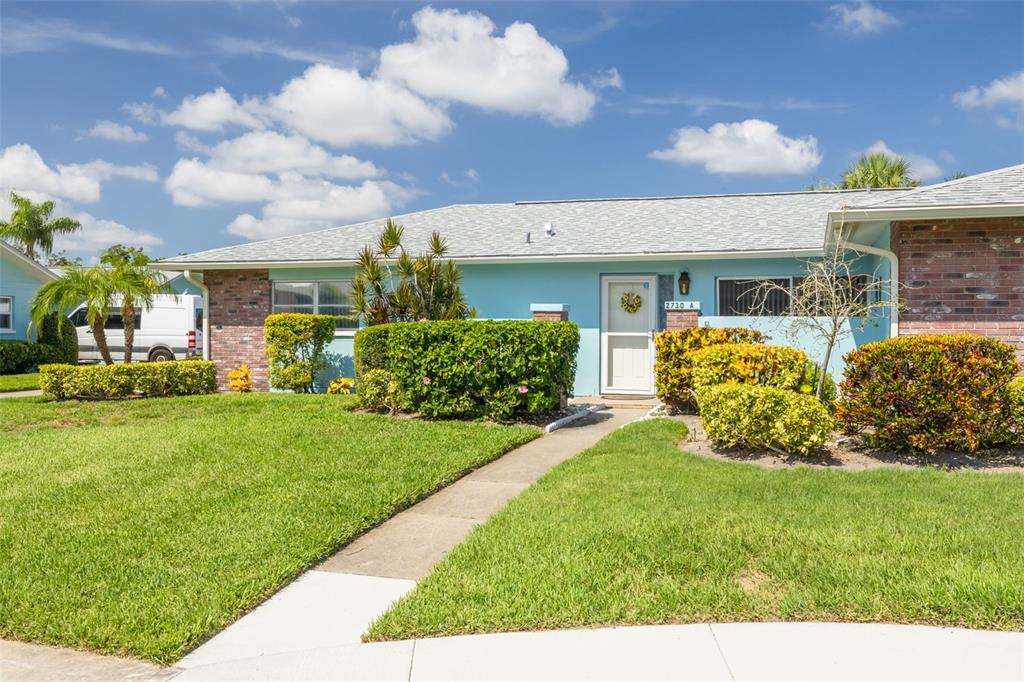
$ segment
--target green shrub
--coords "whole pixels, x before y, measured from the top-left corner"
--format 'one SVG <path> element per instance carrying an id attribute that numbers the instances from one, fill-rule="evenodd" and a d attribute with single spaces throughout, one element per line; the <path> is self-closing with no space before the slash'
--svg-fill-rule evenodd
<path id="1" fill-rule="evenodd" d="M 965 334 L 908 336 L 869 344 L 846 355 L 846 368 L 836 415 L 845 430 L 852 433 L 867 431 L 866 440 L 880 447 L 932 452 L 941 448 L 972 451 L 1014 440 L 1009 383 L 1019 369 L 1012 346 L 995 339 Z"/>
<path id="2" fill-rule="evenodd" d="M 391 324 L 387 347 L 391 371 L 401 390 L 404 410 L 436 417 L 507 419 L 520 414 L 541 413 L 559 408 L 563 397 L 571 395 L 575 375 L 579 336 L 578 326 L 570 322 L 502 321 L 427 321 Z"/>
<path id="3" fill-rule="evenodd" d="M 389 369 L 388 347 L 390 324 L 380 324 L 358 330 L 354 338 L 353 351 L 355 374 L 357 379 L 365 372 L 374 369 Z"/>
<path id="4" fill-rule="evenodd" d="M 47 361 L 50 352 L 50 348 L 41 344 L 31 342 L 11 340 L 0 340 L 0 374 L 20 374 Z"/>
<path id="5" fill-rule="evenodd" d="M 39 327 L 38 342 L 48 346 L 46 363 L 60 363 L 73 364 L 77 363 L 79 351 L 77 331 L 70 320 L 62 314 L 53 312 L 45 316 Z"/>
<path id="6" fill-rule="evenodd" d="M 317 374 L 327 367 L 323 349 L 333 338 L 335 331 L 335 320 L 333 316 L 292 313 L 281 313 L 267 316 L 264 324 L 265 354 L 268 360 L 268 371 L 270 387 L 302 393 L 313 393 Z"/>
<path id="7" fill-rule="evenodd" d="M 742 384 L 718 384 L 698 390 L 701 424 L 709 439 L 718 444 L 730 447 L 766 448 L 787 453 L 810 454 L 823 448 L 834 427 L 833 418 L 823 404 L 814 397 L 782 388 Z"/>
<path id="8" fill-rule="evenodd" d="M 196 361 L 140 363 L 105 365 L 90 365 L 48 364 L 40 367 L 40 388 L 47 394 L 59 400 L 75 399 L 100 400 L 124 398 L 138 395 L 151 397 L 164 396 L 197 395 L 216 391 L 216 370 L 214 362 Z"/>
<path id="9" fill-rule="evenodd" d="M 362 408 L 375 411 L 386 411 L 390 414 L 395 414 L 400 410 L 402 403 L 401 389 L 391 373 L 384 369 L 371 369 L 362 374 L 357 385 L 357 404 Z"/>
<path id="10" fill-rule="evenodd" d="M 1008 386 L 1010 404 L 1010 408 L 1012 419 L 1012 428 L 1016 433 L 1016 442 L 1019 444 L 1024 444 L 1024 376 L 1020 376 L 1012 379 Z"/>
<path id="11" fill-rule="evenodd" d="M 691 353 L 693 390 L 698 393 L 704 388 L 723 383 L 732 383 L 767 386 L 805 393 L 813 392 L 813 387 L 804 384 L 808 360 L 803 351 L 787 346 L 774 346 L 757 343 L 736 343 L 709 346 Z"/>
<path id="12" fill-rule="evenodd" d="M 743 328 L 723 328 L 698 327 L 681 330 L 660 332 L 655 336 L 656 353 L 655 374 L 657 395 L 672 412 L 693 411 L 696 407 L 692 383 L 692 368 L 691 353 L 704 347 L 726 343 L 761 342 L 766 338 L 760 331 Z"/>

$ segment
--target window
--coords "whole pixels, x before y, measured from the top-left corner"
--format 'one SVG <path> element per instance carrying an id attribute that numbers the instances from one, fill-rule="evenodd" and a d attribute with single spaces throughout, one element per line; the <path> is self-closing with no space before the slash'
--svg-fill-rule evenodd
<path id="1" fill-rule="evenodd" d="M 281 282 L 276 280 L 273 284 L 272 300 L 273 313 L 289 312 L 331 315 L 335 317 L 337 331 L 355 330 L 358 326 L 358 318 L 351 304 L 352 281 L 342 280 L 299 282 Z"/>
<path id="2" fill-rule="evenodd" d="M 759 303 L 757 299 L 758 290 L 762 282 L 770 282 L 789 289 L 792 287 L 792 277 L 776 278 L 743 279 L 723 278 L 718 278 L 718 315 L 736 315 L 740 316 L 756 314 L 765 315 L 783 315 L 788 314 L 789 304 L 789 295 L 776 290 L 770 291 L 764 304 L 765 310 L 754 311 L 755 304 Z"/>
<path id="3" fill-rule="evenodd" d="M 87 313 L 86 308 L 80 308 L 73 313 L 69 318 L 75 327 L 79 327 L 88 326 Z"/>
<path id="4" fill-rule="evenodd" d="M 767 282 L 783 287 L 791 293 L 805 279 L 801 277 L 781 277 L 777 278 L 718 278 L 718 314 L 743 316 L 750 315 L 781 316 L 790 314 L 790 294 L 774 289 L 768 292 L 766 297 L 758 291 L 762 283 Z M 856 275 L 849 279 L 850 285 L 858 287 L 858 296 L 862 304 L 867 302 L 867 294 L 865 290 L 870 281 L 866 275 Z M 758 298 L 767 299 L 762 301 Z"/>
<path id="5" fill-rule="evenodd" d="M 0 330 L 9 331 L 13 330 L 13 298 L 9 296 L 0 296 Z"/>
<path id="6" fill-rule="evenodd" d="M 124 327 L 122 315 L 120 309 L 108 311 L 107 317 L 104 326 L 104 330 L 110 330 L 123 331 Z M 137 308 L 133 326 L 136 331 L 140 330 L 143 311 Z"/>

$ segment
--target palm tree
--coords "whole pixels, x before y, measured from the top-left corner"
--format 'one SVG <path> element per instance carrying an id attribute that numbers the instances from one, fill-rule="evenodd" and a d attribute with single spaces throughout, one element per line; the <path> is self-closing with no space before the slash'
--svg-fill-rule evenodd
<path id="1" fill-rule="evenodd" d="M 882 152 L 870 152 L 864 154 L 846 170 L 842 173 L 842 188 L 849 189 L 914 187 L 921 185 L 920 181 L 912 177 L 910 164 L 905 158 L 897 156 L 890 156 Z"/>
<path id="2" fill-rule="evenodd" d="M 124 335 L 124 363 L 132 362 L 135 324 L 139 305 L 147 310 L 152 307 L 154 296 L 164 293 L 172 293 L 172 290 L 159 273 L 149 267 L 150 259 L 141 249 L 119 245 L 113 245 L 103 252 L 100 257 L 101 264 L 108 267 L 105 271 L 108 285 L 120 299 L 120 305 Z"/>
<path id="3" fill-rule="evenodd" d="M 86 307 L 86 316 L 100 354 L 106 364 L 113 364 L 105 336 L 105 323 L 115 295 L 108 271 L 97 267 L 67 267 L 59 278 L 45 284 L 38 289 L 30 305 L 31 326 L 39 327 L 47 315 L 51 313 L 64 314 L 68 310 L 84 303 Z"/>
<path id="4" fill-rule="evenodd" d="M 0 237 L 19 244 L 29 258 L 37 259 L 37 247 L 45 253 L 50 254 L 53 250 L 55 235 L 73 233 L 81 228 L 80 222 L 69 217 L 51 218 L 56 204 L 52 201 L 37 203 L 12 191 L 9 198 L 13 208 L 9 221 L 0 221 Z"/>

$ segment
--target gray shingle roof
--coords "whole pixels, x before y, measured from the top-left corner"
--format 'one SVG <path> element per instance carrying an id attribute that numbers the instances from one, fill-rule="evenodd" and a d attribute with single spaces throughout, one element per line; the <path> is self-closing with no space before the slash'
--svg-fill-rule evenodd
<path id="1" fill-rule="evenodd" d="M 439 231 L 449 242 L 451 257 L 458 259 L 489 257 L 623 256 L 691 253 L 810 250 L 822 248 L 827 211 L 865 200 L 866 191 L 815 191 L 811 192 L 626 199 L 609 199 L 453 205 L 394 217 L 405 227 L 405 247 L 413 252 L 423 249 L 432 231 Z M 385 222 L 383 218 L 320 231 L 204 251 L 166 260 L 176 266 L 229 263 L 353 261 L 364 244 L 374 243 Z M 899 193 L 907 190 L 874 190 L 871 197 Z M 551 224 L 554 236 L 545 236 L 544 225 Z"/>
<path id="2" fill-rule="evenodd" d="M 875 200 L 855 203 L 851 208 L 895 208 L 965 206 L 1024 203 L 1024 164 L 1023 164 L 969 176 L 964 178 L 918 188 L 894 195 L 889 194 L 876 198 L 874 192 L 870 195 Z"/>

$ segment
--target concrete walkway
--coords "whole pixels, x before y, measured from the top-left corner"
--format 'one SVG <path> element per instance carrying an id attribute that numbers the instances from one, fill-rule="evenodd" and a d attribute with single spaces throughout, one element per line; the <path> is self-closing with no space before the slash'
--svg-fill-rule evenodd
<path id="1" fill-rule="evenodd" d="M 44 395 L 42 391 L 37 389 L 29 389 L 31 390 L 16 391 L 0 392 L 0 399 L 5 398 L 31 397 Z"/>

